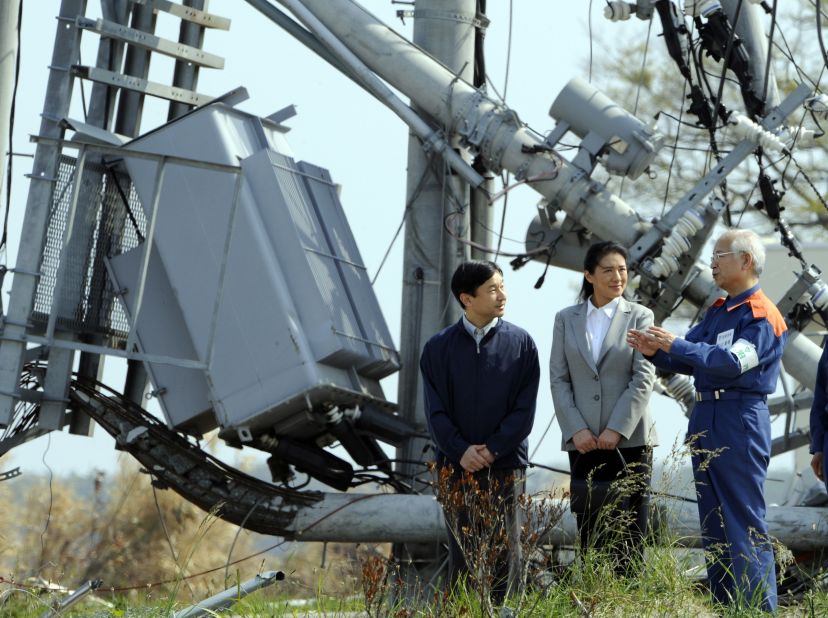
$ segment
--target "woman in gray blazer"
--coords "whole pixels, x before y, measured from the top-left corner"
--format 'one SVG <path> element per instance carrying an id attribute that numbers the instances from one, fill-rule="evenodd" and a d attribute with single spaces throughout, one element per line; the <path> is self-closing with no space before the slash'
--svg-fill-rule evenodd
<path id="1" fill-rule="evenodd" d="M 625 572 L 631 558 L 640 557 L 648 514 L 648 492 L 651 475 L 652 448 L 657 442 L 649 411 L 649 400 L 655 377 L 653 365 L 626 344 L 626 334 L 629 329 L 645 330 L 655 321 L 651 310 L 622 298 L 627 282 L 627 250 L 615 242 L 601 242 L 592 245 L 587 252 L 584 265 L 584 279 L 577 304 L 564 309 L 556 315 L 550 363 L 550 382 L 556 416 L 562 431 L 562 449 L 568 451 L 572 479 L 589 479 L 593 482 L 614 480 L 625 475 L 635 474 L 631 495 L 623 502 L 629 510 L 620 521 L 630 521 L 630 525 L 621 529 L 614 522 L 610 531 L 605 525 L 596 530 L 597 513 L 575 513 L 579 528 L 581 549 L 598 545 L 611 550 L 616 559 L 619 572 Z"/>

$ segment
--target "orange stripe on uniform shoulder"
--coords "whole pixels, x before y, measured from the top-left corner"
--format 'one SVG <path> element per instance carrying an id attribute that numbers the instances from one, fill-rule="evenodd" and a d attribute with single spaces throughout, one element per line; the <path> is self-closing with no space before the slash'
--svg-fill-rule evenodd
<path id="1" fill-rule="evenodd" d="M 754 318 L 763 318 L 767 319 L 773 328 L 774 332 L 777 337 L 787 330 L 787 326 L 782 315 L 774 303 L 766 296 L 762 290 L 758 291 L 744 301 L 750 305 Z"/>

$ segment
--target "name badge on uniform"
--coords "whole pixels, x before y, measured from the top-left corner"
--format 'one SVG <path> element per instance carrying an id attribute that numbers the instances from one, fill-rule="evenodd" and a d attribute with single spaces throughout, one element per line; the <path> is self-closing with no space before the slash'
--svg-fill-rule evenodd
<path id="1" fill-rule="evenodd" d="M 738 339 L 733 345 L 730 350 L 736 357 L 740 365 L 740 373 L 742 374 L 749 370 L 758 366 L 759 362 L 758 355 L 755 346 L 751 343 L 744 339 Z"/>
<path id="2" fill-rule="evenodd" d="M 718 334 L 717 339 L 716 345 L 721 348 L 726 349 L 730 349 L 733 343 L 734 329 L 729 329 Z"/>

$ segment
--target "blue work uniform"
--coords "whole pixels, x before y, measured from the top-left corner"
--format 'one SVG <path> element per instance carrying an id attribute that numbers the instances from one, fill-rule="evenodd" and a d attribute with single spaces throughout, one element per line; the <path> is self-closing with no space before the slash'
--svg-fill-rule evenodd
<path id="1" fill-rule="evenodd" d="M 771 435 L 767 396 L 775 391 L 787 332 L 785 321 L 779 311 L 757 285 L 732 298 L 720 298 L 709 308 L 701 321 L 688 332 L 684 339 L 674 339 L 669 354 L 660 350 L 649 359 L 661 369 L 694 376 L 696 402 L 689 421 L 688 438 L 694 448 L 692 458 L 701 527 L 711 591 L 715 599 L 723 603 L 759 603 L 767 611 L 775 610 L 777 598 L 774 556 L 767 532 L 764 488 L 771 451 Z"/>
<path id="2" fill-rule="evenodd" d="M 818 366 L 812 406 L 810 413 L 810 454 L 821 452 L 824 454 L 823 461 L 823 477 L 828 480 L 828 450 L 826 442 L 828 435 L 828 346 L 824 346 Z"/>

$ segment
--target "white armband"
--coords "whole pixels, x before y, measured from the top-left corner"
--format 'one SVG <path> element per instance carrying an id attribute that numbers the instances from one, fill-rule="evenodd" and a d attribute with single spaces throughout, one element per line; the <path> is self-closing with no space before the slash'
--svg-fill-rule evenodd
<path id="1" fill-rule="evenodd" d="M 729 351 L 735 355 L 740 365 L 740 375 L 753 368 L 757 367 L 759 363 L 759 359 L 756 350 L 755 345 L 744 339 L 739 339 L 731 346 Z"/>

